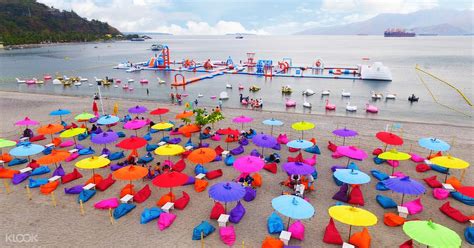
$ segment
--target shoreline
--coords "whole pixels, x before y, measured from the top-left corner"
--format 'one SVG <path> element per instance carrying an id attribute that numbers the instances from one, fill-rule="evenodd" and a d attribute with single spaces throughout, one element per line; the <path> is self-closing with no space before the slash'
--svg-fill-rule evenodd
<path id="1" fill-rule="evenodd" d="M 102 40 L 96 40 L 98 41 L 93 41 L 77 42 L 79 41 L 73 42 L 66 42 L 46 43 L 25 44 L 8 45 L 4 45 L 3 50 L 10 50 L 29 49 L 47 47 L 51 47 L 65 45 L 79 45 L 84 44 L 105 43 L 111 43 L 119 41 L 123 41 L 121 40 L 108 40 L 110 41 Z"/>

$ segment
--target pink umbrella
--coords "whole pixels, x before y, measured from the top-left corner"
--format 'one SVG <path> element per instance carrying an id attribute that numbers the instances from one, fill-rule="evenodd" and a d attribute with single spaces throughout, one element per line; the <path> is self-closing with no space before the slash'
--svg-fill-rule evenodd
<path id="1" fill-rule="evenodd" d="M 242 115 L 242 116 L 237 117 L 233 119 L 233 122 L 236 123 L 241 123 L 242 125 L 242 130 L 243 128 L 244 123 L 248 123 L 253 121 L 253 118 Z"/>
<path id="2" fill-rule="evenodd" d="M 350 159 L 354 159 L 362 161 L 368 157 L 367 153 L 365 151 L 354 146 L 338 146 L 336 152 L 347 157 L 348 157 L 348 163 L 349 165 Z"/>
<path id="3" fill-rule="evenodd" d="M 147 122 L 144 120 L 134 120 L 130 121 L 129 120 L 126 124 L 125 122 L 124 128 L 127 129 L 131 130 L 135 130 L 136 136 L 138 136 L 137 133 L 137 129 L 139 129 L 147 125 Z"/>
<path id="4" fill-rule="evenodd" d="M 251 173 L 256 172 L 260 170 L 264 167 L 264 162 L 261 158 L 253 156 L 246 156 L 236 159 L 233 165 L 235 169 L 243 173 Z"/>
<path id="5" fill-rule="evenodd" d="M 17 126 L 27 126 L 27 127 L 31 125 L 39 125 L 39 122 L 34 120 L 32 120 L 28 117 L 23 118 L 25 119 L 19 121 L 14 124 Z"/>

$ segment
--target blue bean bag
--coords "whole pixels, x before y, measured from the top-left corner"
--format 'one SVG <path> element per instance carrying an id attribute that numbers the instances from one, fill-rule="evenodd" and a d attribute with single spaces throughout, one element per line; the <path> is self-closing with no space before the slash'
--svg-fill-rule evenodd
<path id="1" fill-rule="evenodd" d="M 244 153 L 244 147 L 241 145 L 239 146 L 238 147 L 231 150 L 230 153 L 233 155 L 239 155 L 243 153 Z"/>
<path id="2" fill-rule="evenodd" d="M 52 151 L 52 147 L 48 147 L 46 148 L 41 152 L 45 155 L 49 155 Z"/>
<path id="3" fill-rule="evenodd" d="M 116 220 L 127 214 L 137 206 L 134 204 L 125 203 L 121 203 L 118 207 L 114 209 L 113 214 L 114 219 L 116 219 Z"/>
<path id="4" fill-rule="evenodd" d="M 276 143 L 272 148 L 273 150 L 277 150 L 277 151 L 281 150 L 281 146 L 280 143 Z"/>
<path id="5" fill-rule="evenodd" d="M 256 192 L 257 194 L 256 190 L 251 187 L 245 187 L 246 194 L 244 195 L 243 199 L 247 202 L 253 201 L 256 197 Z"/>
<path id="6" fill-rule="evenodd" d="M 194 148 L 197 147 L 197 146 L 193 144 L 191 138 L 189 138 L 187 142 L 186 142 L 184 146 L 186 147 L 190 146 Z"/>
<path id="7" fill-rule="evenodd" d="M 241 219 L 242 219 L 246 212 L 245 208 L 243 206 L 240 201 L 239 201 L 235 207 L 230 211 L 229 216 L 230 214 L 229 221 L 235 224 L 239 223 Z"/>
<path id="8" fill-rule="evenodd" d="M 381 182 L 379 182 L 377 183 L 375 188 L 377 188 L 375 189 L 381 191 L 385 191 L 389 190 L 385 185 L 382 180 Z"/>
<path id="9" fill-rule="evenodd" d="M 160 142 L 164 142 L 169 143 L 167 142 L 171 139 L 170 138 L 169 136 L 164 136 L 166 137 L 162 137 L 160 140 Z"/>
<path id="10" fill-rule="evenodd" d="M 153 140 L 152 139 L 152 137 L 150 133 L 148 133 L 144 135 L 143 138 L 147 141 Z"/>
<path id="11" fill-rule="evenodd" d="M 8 166 L 13 166 L 21 164 L 28 162 L 28 159 L 24 158 L 26 159 L 15 158 L 11 160 L 8 164 Z"/>
<path id="12" fill-rule="evenodd" d="M 200 240 L 201 238 L 201 233 L 203 237 L 206 237 L 211 234 L 215 231 L 215 227 L 206 221 L 202 221 L 199 225 L 195 227 L 193 231 L 192 240 Z"/>
<path id="13" fill-rule="evenodd" d="M 80 194 L 84 189 L 83 190 L 83 185 L 78 185 L 68 188 L 64 188 L 65 194 Z"/>
<path id="14" fill-rule="evenodd" d="M 146 151 L 149 152 L 153 151 L 158 148 L 158 145 L 156 144 L 147 144 L 146 147 Z"/>
<path id="15" fill-rule="evenodd" d="M 318 173 L 316 169 L 315 170 L 311 175 L 312 175 L 314 180 L 316 180 L 318 177 Z"/>
<path id="16" fill-rule="evenodd" d="M 358 170 L 359 170 L 359 168 L 354 162 L 350 162 L 348 166 L 347 165 L 347 169 Z"/>
<path id="17" fill-rule="evenodd" d="M 339 180 L 333 175 L 332 177 L 336 185 L 339 186 L 343 185 L 343 182 Z"/>
<path id="18" fill-rule="evenodd" d="M 321 154 L 319 147 L 316 145 L 313 146 L 308 148 L 307 148 L 303 151 L 305 151 L 309 153 L 315 154 L 319 154 L 317 155 Z"/>
<path id="19" fill-rule="evenodd" d="M 80 203 L 81 199 L 83 203 L 87 202 L 90 199 L 96 194 L 96 190 L 82 190 L 79 194 L 77 201 L 79 203 Z"/>
<path id="20" fill-rule="evenodd" d="M 228 166 L 232 166 L 235 161 L 235 157 L 229 154 L 228 154 L 224 160 L 224 163 Z"/>
<path id="21" fill-rule="evenodd" d="M 459 192 L 451 192 L 450 195 L 455 199 L 465 204 L 470 206 L 474 206 L 474 198 L 472 198 L 468 196 L 463 195 Z"/>
<path id="22" fill-rule="evenodd" d="M 122 151 L 118 152 L 115 152 L 109 155 L 108 159 L 111 160 L 117 160 L 125 157 L 124 152 Z"/>
<path id="23" fill-rule="evenodd" d="M 443 167 L 436 165 L 430 165 L 431 169 L 441 173 L 444 174 L 448 174 L 449 171 L 448 168 Z"/>
<path id="24" fill-rule="evenodd" d="M 282 233 L 280 232 L 284 230 L 284 227 L 285 229 L 283 221 L 279 215 L 274 212 L 267 218 L 267 229 L 270 234 L 277 234 Z"/>
<path id="25" fill-rule="evenodd" d="M 202 141 L 203 140 L 207 139 L 211 137 L 211 135 L 209 134 L 200 133 L 199 137 Z"/>
<path id="26" fill-rule="evenodd" d="M 31 174 L 30 172 L 24 172 L 26 173 L 22 173 L 14 174 L 12 180 L 11 180 L 13 185 L 15 185 L 19 184 L 28 178 Z"/>
<path id="27" fill-rule="evenodd" d="M 159 130 L 154 129 L 150 129 L 150 131 L 149 131 L 151 134 L 159 132 Z"/>
<path id="28" fill-rule="evenodd" d="M 95 151 L 91 148 L 93 147 L 89 147 L 89 148 L 80 149 L 78 153 L 80 154 L 78 155 L 90 155 L 95 153 Z"/>
<path id="29" fill-rule="evenodd" d="M 49 182 L 47 178 L 39 178 L 35 179 L 33 178 L 29 178 L 29 188 L 36 188 Z"/>
<path id="30" fill-rule="evenodd" d="M 372 170 L 370 171 L 372 175 L 373 176 L 380 181 L 382 181 L 388 179 L 389 177 L 388 175 L 384 173 L 377 170 Z"/>
<path id="31" fill-rule="evenodd" d="M 374 163 L 377 164 L 381 164 L 385 162 L 385 160 L 381 159 L 376 156 L 373 158 Z"/>
<path id="32" fill-rule="evenodd" d="M 194 169 L 195 176 L 196 175 L 203 173 L 201 174 L 207 174 L 208 170 L 202 165 L 201 164 L 197 164 Z"/>
<path id="33" fill-rule="evenodd" d="M 213 161 L 214 162 L 222 161 L 222 156 L 220 155 L 216 155 L 216 156 Z"/>
<path id="34" fill-rule="evenodd" d="M 149 208 L 145 208 L 141 214 L 140 224 L 145 224 L 151 221 L 152 220 L 159 218 L 159 217 L 163 211 L 160 208 L 156 207 L 153 207 Z"/>
<path id="35" fill-rule="evenodd" d="M 469 244 L 474 245 L 474 227 L 467 227 L 464 232 L 464 236 L 466 240 Z"/>
<path id="36" fill-rule="evenodd" d="M 125 133 L 121 131 L 117 132 L 117 134 L 119 138 L 123 138 L 126 137 Z"/>
<path id="37" fill-rule="evenodd" d="M 151 162 L 154 158 L 150 152 L 149 152 L 144 156 L 140 157 L 138 161 L 136 162 L 139 164 L 145 164 Z"/>
<path id="38" fill-rule="evenodd" d="M 31 176 L 33 176 L 45 174 L 50 172 L 50 168 L 47 166 L 41 166 L 39 167 L 38 167 L 32 171 Z"/>
<path id="39" fill-rule="evenodd" d="M 78 140 L 81 141 L 85 139 L 89 136 L 87 132 L 85 133 L 81 133 L 83 134 L 78 135 Z"/>
<path id="40" fill-rule="evenodd" d="M 379 205 L 385 209 L 393 208 L 397 208 L 398 204 L 389 197 L 381 195 L 377 195 L 376 197 L 376 201 L 377 201 Z"/>
<path id="41" fill-rule="evenodd" d="M 257 151 L 259 150 L 253 149 L 250 154 L 250 156 L 259 157 L 260 157 L 261 154 Z"/>
<path id="42" fill-rule="evenodd" d="M 239 144 L 243 146 L 247 146 L 249 143 L 248 139 L 244 137 L 242 137 L 238 142 Z"/>
<path id="43" fill-rule="evenodd" d="M 343 184 L 340 188 L 338 192 L 332 197 L 332 199 L 343 202 L 348 202 L 348 197 L 347 193 L 348 189 L 348 185 L 347 184 Z"/>

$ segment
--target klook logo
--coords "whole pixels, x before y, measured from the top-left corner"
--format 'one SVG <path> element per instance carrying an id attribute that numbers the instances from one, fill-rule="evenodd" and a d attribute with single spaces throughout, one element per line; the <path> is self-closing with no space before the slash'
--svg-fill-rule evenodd
<path id="1" fill-rule="evenodd" d="M 38 242 L 38 235 L 36 234 L 6 234 L 5 237 L 5 242 L 8 243 L 27 243 Z"/>

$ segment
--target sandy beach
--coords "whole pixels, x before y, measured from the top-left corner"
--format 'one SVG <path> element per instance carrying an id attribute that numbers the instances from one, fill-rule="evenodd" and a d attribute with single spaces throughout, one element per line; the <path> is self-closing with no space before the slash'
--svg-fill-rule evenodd
<path id="1" fill-rule="evenodd" d="M 123 247 L 127 246 L 146 247 L 200 247 L 200 242 L 191 240 L 193 228 L 206 219 L 217 228 L 217 222 L 208 218 L 214 202 L 208 197 L 207 190 L 197 194 L 192 186 L 183 186 L 173 190 L 180 197 L 183 190 L 190 194 L 191 199 L 185 210 L 173 210 L 178 217 L 171 227 L 163 231 L 158 231 L 155 220 L 145 225 L 140 225 L 140 215 L 144 208 L 151 208 L 167 190 L 152 186 L 150 180 L 134 182 L 138 189 L 149 183 L 153 191 L 151 197 L 131 212 L 111 225 L 108 219 L 108 212 L 94 209 L 93 204 L 97 201 L 119 195 L 120 189 L 127 183 L 120 180 L 104 192 L 99 192 L 85 204 L 85 215 L 81 217 L 77 196 L 64 194 L 64 187 L 70 187 L 86 181 L 91 175 L 91 171 L 79 170 L 84 177 L 74 182 L 59 186 L 56 192 L 58 206 L 53 207 L 49 196 L 41 195 L 38 189 L 32 189 L 33 198 L 30 202 L 27 198 L 24 183 L 11 187 L 13 192 L 7 195 L 2 184 L 0 196 L 0 247 L 19 246 L 52 247 Z M 418 146 L 417 139 L 424 137 L 437 137 L 452 144 L 450 154 L 472 163 L 474 145 L 473 126 L 457 126 L 454 120 L 452 125 L 430 124 L 428 119 L 425 123 L 401 122 L 395 120 L 375 120 L 360 118 L 260 111 L 224 108 L 223 113 L 226 118 L 215 127 L 227 127 L 240 128 L 239 124 L 232 123 L 232 118 L 242 115 L 251 116 L 255 120 L 246 126 L 268 134 L 271 127 L 263 125 L 262 121 L 273 117 L 282 121 L 286 124 L 274 129 L 274 134 L 287 133 L 290 139 L 300 138 L 300 133 L 291 129 L 291 123 L 298 121 L 309 121 L 316 124 L 316 128 L 305 133 L 305 138 L 316 138 L 322 153 L 317 159 L 318 178 L 315 184 L 316 190 L 306 195 L 316 211 L 314 218 L 302 221 L 306 228 L 305 241 L 291 240 L 289 244 L 304 247 L 332 247 L 322 242 L 324 231 L 329 219 L 327 209 L 336 203 L 331 198 L 339 189 L 333 181 L 330 166 L 338 164 L 346 164 L 346 158 L 332 159 L 326 146 L 329 140 L 341 144 L 342 140 L 337 139 L 331 134 L 332 130 L 345 127 L 359 131 L 359 137 L 345 141 L 370 152 L 377 147 L 382 147 L 382 143 L 375 138 L 375 133 L 394 123 L 401 123 L 401 130 L 395 130 L 404 138 L 405 144 L 398 150 L 426 155 L 430 152 Z M 84 111 L 91 112 L 92 98 L 5 92 L 0 92 L 0 138 L 17 139 L 21 128 L 13 126 L 14 122 L 27 116 L 44 124 L 56 122 L 59 118 L 47 115 L 51 111 L 59 108 L 71 110 L 73 114 L 65 117 L 65 121 L 70 123 L 75 115 Z M 267 235 L 266 220 L 273 210 L 270 200 L 280 195 L 283 188 L 278 184 L 287 178 L 280 166 L 276 175 L 263 170 L 259 172 L 263 178 L 263 186 L 257 189 L 257 198 L 251 202 L 243 202 L 247 212 L 240 223 L 234 225 L 236 233 L 235 247 L 259 247 Z M 375 191 L 376 179 L 372 178 L 371 183 L 361 187 L 365 200 L 364 208 L 373 212 L 379 219 L 378 224 L 369 228 L 372 239 L 372 247 L 397 247 L 408 239 L 400 227 L 389 227 L 383 224 L 383 214 L 394 210 L 383 210 L 374 199 L 377 194 L 387 195 L 399 203 L 401 195 L 387 191 Z M 409 218 L 431 219 L 456 231 L 463 241 L 463 247 L 469 247 L 462 234 L 467 225 L 458 223 L 442 214 L 438 208 L 447 201 L 467 215 L 474 215 L 474 209 L 451 198 L 441 201 L 432 198 L 432 189 L 428 188 L 426 194 L 422 196 L 423 212 Z M 139 104 L 151 109 L 166 107 L 171 112 L 163 116 L 165 120 L 174 120 L 175 114 L 181 112 L 184 107 L 170 104 L 159 104 L 155 102 L 118 99 L 104 99 L 105 111 L 110 113 L 116 101 L 119 105 L 119 116 L 124 116 L 128 108 Z M 405 161 L 396 169 L 416 179 L 437 175 L 439 180 L 444 179 L 444 175 L 431 171 L 420 173 L 415 172 L 416 162 Z M 209 181 L 209 186 L 220 181 L 232 180 L 240 174 L 220 161 L 205 165 L 209 169 L 222 169 L 224 173 L 222 177 Z M 28 234 L 37 235 L 37 243 L 11 243 L 3 237 L 9 234 Z M 375 165 L 370 156 L 364 161 L 355 163 L 367 174 L 373 168 L 389 174 L 391 168 L 386 165 Z M 205 247 L 225 247 L 216 231 L 205 239 Z M 474 181 L 472 166 L 466 170 L 463 185 L 473 185 Z M 347 240 L 349 227 L 341 223 L 335 223 L 343 238 Z M 286 147 L 282 146 L 281 154 L 283 164 L 288 156 L 296 156 L 296 153 L 289 153 Z M 183 172 L 192 176 L 194 165 L 187 160 L 187 167 Z M 75 161 L 62 164 L 67 172 L 72 172 Z M 85 146 L 92 146 L 98 153 L 102 147 L 91 144 L 89 140 L 80 142 Z M 111 172 L 107 167 L 96 171 L 104 177 Z M 224 147 L 225 143 L 206 140 L 214 149 L 218 144 Z M 251 144 L 244 149 L 248 155 L 255 146 Z M 461 171 L 452 170 L 452 175 L 460 177 Z M 156 143 L 160 136 L 154 133 L 152 142 Z M 164 159 L 156 155 L 153 164 Z M 406 202 L 416 198 L 411 196 L 406 196 Z M 353 232 L 362 231 L 360 227 L 354 227 Z M 42 140 L 40 144 L 47 144 L 50 140 Z M 145 155 L 145 150 L 141 149 L 138 154 Z M 139 135 L 143 136 L 146 130 L 140 130 Z M 153 121 L 157 121 L 158 117 L 152 116 Z M 111 151 L 119 151 L 114 146 Z M 303 153 L 305 158 L 311 154 Z M 133 133 L 127 130 L 127 136 Z M 234 142 L 230 147 L 235 148 Z"/>

